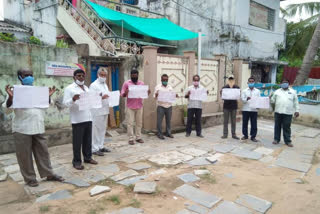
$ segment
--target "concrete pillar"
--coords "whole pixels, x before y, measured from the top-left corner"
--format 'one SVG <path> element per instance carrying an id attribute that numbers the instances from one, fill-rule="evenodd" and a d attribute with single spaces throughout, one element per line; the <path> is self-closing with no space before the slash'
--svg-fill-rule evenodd
<path id="1" fill-rule="evenodd" d="M 154 98 L 153 97 L 154 89 L 157 83 L 157 51 L 158 47 L 148 46 L 144 46 L 143 48 L 144 62 L 144 83 L 150 87 L 151 93 L 149 97 L 149 98 L 144 100 L 143 124 L 143 128 L 147 130 L 151 130 L 156 128 L 156 102 Z"/>
<path id="2" fill-rule="evenodd" d="M 242 69 L 243 59 L 238 58 L 234 58 L 233 61 L 233 71 L 235 78 L 236 83 L 241 89 L 242 87 Z"/>
<path id="3" fill-rule="evenodd" d="M 276 83 L 276 79 L 277 69 L 277 65 L 271 65 L 271 73 L 270 71 L 271 75 L 271 83 L 274 84 Z"/>
<path id="4" fill-rule="evenodd" d="M 219 68 L 218 75 L 218 102 L 222 104 L 222 100 L 220 94 L 220 92 L 222 88 L 225 84 L 226 68 L 226 55 L 215 55 L 215 59 L 219 61 L 219 65 L 218 70 Z"/>
<path id="5" fill-rule="evenodd" d="M 188 82 L 188 86 L 192 84 L 192 79 L 193 75 L 197 74 L 196 73 L 195 64 L 195 59 L 196 59 L 195 55 L 195 51 L 185 51 L 184 53 L 184 57 L 185 56 L 189 58 L 188 67 L 188 74 L 187 78 Z"/>

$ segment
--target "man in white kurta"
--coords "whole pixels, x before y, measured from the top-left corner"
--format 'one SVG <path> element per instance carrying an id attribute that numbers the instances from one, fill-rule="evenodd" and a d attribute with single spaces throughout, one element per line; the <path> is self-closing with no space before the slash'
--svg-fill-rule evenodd
<path id="1" fill-rule="evenodd" d="M 99 70 L 98 73 L 98 78 L 90 85 L 89 89 L 100 94 L 102 98 L 102 107 L 97 109 L 93 109 L 91 110 L 92 116 L 92 152 L 94 155 L 103 156 L 103 152 L 110 152 L 110 150 L 106 148 L 104 148 L 104 142 L 107 125 L 108 116 L 109 112 L 109 107 L 108 96 L 109 92 L 108 87 L 106 83 L 106 79 L 107 73 L 105 70 Z"/>

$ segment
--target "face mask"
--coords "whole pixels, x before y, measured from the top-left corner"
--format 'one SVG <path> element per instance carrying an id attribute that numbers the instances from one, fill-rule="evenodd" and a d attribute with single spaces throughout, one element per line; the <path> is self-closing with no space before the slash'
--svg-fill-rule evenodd
<path id="1" fill-rule="evenodd" d="M 255 83 L 248 83 L 248 87 L 251 88 L 253 88 Z"/>
<path id="2" fill-rule="evenodd" d="M 28 76 L 22 79 L 22 78 L 20 75 L 19 78 L 21 81 L 23 85 L 32 85 L 34 81 L 34 77 L 32 76 Z"/>
<path id="3" fill-rule="evenodd" d="M 167 86 L 168 82 L 166 81 L 162 81 L 162 84 L 165 86 Z"/>
<path id="4" fill-rule="evenodd" d="M 285 89 L 289 87 L 289 83 L 283 83 L 279 86 L 281 86 L 281 88 Z"/>
<path id="5" fill-rule="evenodd" d="M 138 77 L 131 77 L 131 81 L 134 83 L 136 83 L 138 81 Z"/>
<path id="6" fill-rule="evenodd" d="M 76 84 L 81 86 L 84 85 L 84 81 L 82 81 L 76 80 L 76 82 L 75 80 Z"/>
<path id="7" fill-rule="evenodd" d="M 102 77 L 98 77 L 99 82 L 104 83 L 106 80 L 105 76 L 104 78 Z"/>
<path id="8" fill-rule="evenodd" d="M 193 85 L 195 86 L 199 86 L 199 82 L 197 81 L 193 81 Z"/>

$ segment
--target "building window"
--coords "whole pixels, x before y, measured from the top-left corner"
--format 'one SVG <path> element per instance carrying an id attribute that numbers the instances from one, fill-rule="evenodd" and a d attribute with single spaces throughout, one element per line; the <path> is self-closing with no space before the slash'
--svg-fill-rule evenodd
<path id="1" fill-rule="evenodd" d="M 260 4 L 253 1 L 250 1 L 250 11 L 249 24 L 257 27 L 273 31 L 274 30 L 275 14 L 275 10 L 272 9 Z"/>
<path id="2" fill-rule="evenodd" d="M 141 34 L 139 34 L 134 32 L 130 32 L 130 36 L 131 38 L 140 39 L 144 39 L 144 36 Z"/>
<path id="3" fill-rule="evenodd" d="M 121 13 L 121 6 L 116 5 L 116 11 L 120 11 Z"/>
<path id="4" fill-rule="evenodd" d="M 126 11 L 126 13 L 131 15 L 135 15 L 138 13 L 134 10 L 132 10 L 127 8 Z"/>

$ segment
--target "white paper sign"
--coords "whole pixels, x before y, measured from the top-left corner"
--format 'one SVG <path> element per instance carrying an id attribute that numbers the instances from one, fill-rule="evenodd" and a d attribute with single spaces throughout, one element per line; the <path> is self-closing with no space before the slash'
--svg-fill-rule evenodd
<path id="1" fill-rule="evenodd" d="M 240 99 L 240 89 L 234 88 L 223 88 L 222 91 L 222 99 L 225 100 L 236 100 Z"/>
<path id="2" fill-rule="evenodd" d="M 148 92 L 149 86 L 147 85 L 129 85 L 129 91 L 128 98 L 140 98 L 144 99 L 148 98 Z"/>
<path id="3" fill-rule="evenodd" d="M 252 108 L 265 109 L 269 109 L 270 105 L 270 102 L 269 97 L 258 97 L 254 96 L 256 97 L 251 97 L 251 99 L 249 101 L 249 107 Z"/>
<path id="4" fill-rule="evenodd" d="M 13 103 L 12 108 L 48 108 L 49 106 L 49 91 L 48 87 L 27 86 L 19 85 L 14 85 L 13 92 L 14 96 L 13 97 Z"/>
<path id="5" fill-rule="evenodd" d="M 108 96 L 109 94 L 108 102 L 109 100 L 109 107 L 119 106 L 117 105 L 119 105 L 120 97 L 120 92 L 118 89 L 117 91 L 113 91 L 109 92 Z"/>
<path id="6" fill-rule="evenodd" d="M 159 91 L 158 94 L 158 98 L 157 96 L 158 101 L 162 102 L 173 103 L 176 101 L 176 93 L 173 91 Z"/>
<path id="7" fill-rule="evenodd" d="M 80 111 L 87 110 L 95 108 L 101 108 L 102 106 L 102 99 L 99 93 L 93 92 L 85 92 L 80 94 L 80 98 L 78 101 L 79 109 Z"/>
<path id="8" fill-rule="evenodd" d="M 205 101 L 207 100 L 207 90 L 204 88 L 200 88 L 196 90 L 195 89 L 191 89 L 190 92 L 190 100 L 194 100 Z"/>

